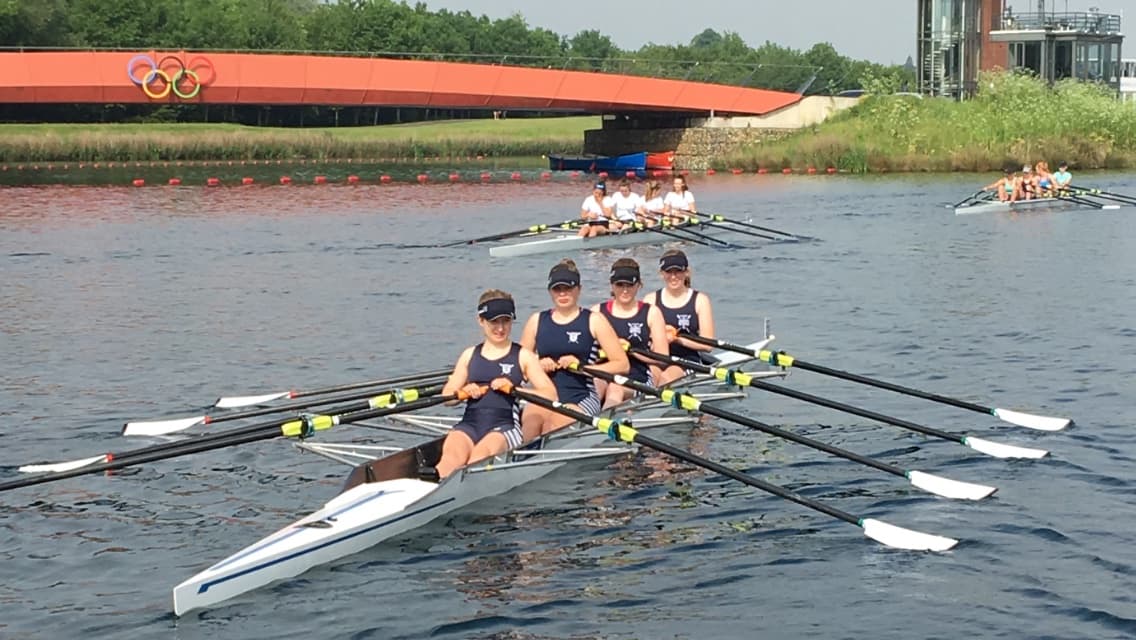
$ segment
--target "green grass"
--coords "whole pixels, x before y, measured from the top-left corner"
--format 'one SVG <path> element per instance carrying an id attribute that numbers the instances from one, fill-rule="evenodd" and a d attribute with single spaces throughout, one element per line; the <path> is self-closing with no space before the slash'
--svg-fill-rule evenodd
<path id="1" fill-rule="evenodd" d="M 231 124 L 166 123 L 140 124 L 0 124 L 0 162 L 61 161 L 227 160 L 369 158 L 401 158 L 541 155 L 550 151 L 579 152 L 583 145 L 583 131 L 601 127 L 600 116 L 554 118 L 518 118 L 447 121 L 361 127 L 315 128 L 286 128 L 254 127 Z"/>
<path id="2" fill-rule="evenodd" d="M 1136 167 L 1136 109 L 1117 100 L 1109 91 L 1084 83 L 1064 81 L 1051 88 L 1035 78 L 1005 73 L 983 74 L 979 96 L 963 102 L 944 99 L 883 95 L 865 98 L 861 103 L 819 125 L 780 140 L 745 148 L 723 159 L 726 166 L 744 168 L 831 167 L 854 172 L 899 171 L 994 171 L 1008 165 L 1048 161 L 1052 169 L 1062 159 L 1081 169 Z"/>

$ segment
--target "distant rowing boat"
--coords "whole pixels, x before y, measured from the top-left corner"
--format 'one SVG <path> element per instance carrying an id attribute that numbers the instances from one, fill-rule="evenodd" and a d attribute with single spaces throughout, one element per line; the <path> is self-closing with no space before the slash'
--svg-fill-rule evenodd
<path id="1" fill-rule="evenodd" d="M 1117 209 L 1121 206 L 1114 203 L 1101 202 L 1089 193 L 1067 196 L 1059 196 L 1012 201 L 1014 202 L 984 199 L 972 199 L 953 207 L 956 215 L 1034 211 L 1062 211 L 1076 209 L 1102 209 L 1106 210 Z"/>
<path id="2" fill-rule="evenodd" d="M 491 257 L 505 258 L 550 253 L 561 253 L 585 250 L 631 246 L 672 241 L 690 240 L 692 238 L 673 235 L 684 230 L 691 230 L 705 236 L 716 237 L 741 227 L 730 222 L 716 222 L 712 225 L 697 222 L 672 225 L 653 230 L 649 228 L 635 229 L 619 233 L 611 233 L 589 238 L 580 237 L 573 233 L 566 233 L 540 239 L 491 247 L 489 251 Z"/>

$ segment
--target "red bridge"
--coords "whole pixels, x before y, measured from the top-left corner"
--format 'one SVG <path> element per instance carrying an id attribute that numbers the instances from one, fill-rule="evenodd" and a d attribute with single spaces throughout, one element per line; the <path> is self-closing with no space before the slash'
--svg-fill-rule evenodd
<path id="1" fill-rule="evenodd" d="M 150 51 L 128 52 L 50 52 L 0 52 L 0 103 L 189 103 L 222 104 L 383 106 L 533 110 L 594 113 L 663 112 L 727 115 L 762 115 L 793 104 L 802 99 L 799 94 L 696 82 L 602 73 L 451 62 L 308 55 Z"/>

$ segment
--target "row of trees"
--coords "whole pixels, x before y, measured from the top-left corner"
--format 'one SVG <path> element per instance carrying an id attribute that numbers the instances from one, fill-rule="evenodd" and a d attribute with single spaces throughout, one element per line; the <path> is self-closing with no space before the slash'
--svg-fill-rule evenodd
<path id="1" fill-rule="evenodd" d="M 351 55 L 431 55 L 446 59 L 613 72 L 689 79 L 816 94 L 860 88 L 860 78 L 867 73 L 906 72 L 844 57 L 824 42 L 803 52 L 768 42 L 754 48 L 735 33 L 705 30 L 685 45 L 648 44 L 633 52 L 620 49 L 610 37 L 597 30 L 584 30 L 568 38 L 543 28 L 529 26 L 520 14 L 495 20 L 465 12 L 431 11 L 422 2 L 413 6 L 391 0 L 340 0 L 330 3 L 317 0 L 96 0 L 0 0 L 0 47 L 152 48 L 230 50 L 335 52 Z"/>

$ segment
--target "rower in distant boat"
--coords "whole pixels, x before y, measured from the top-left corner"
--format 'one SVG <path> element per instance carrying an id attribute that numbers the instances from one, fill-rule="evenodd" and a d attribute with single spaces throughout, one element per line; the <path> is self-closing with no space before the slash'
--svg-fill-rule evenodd
<path id="1" fill-rule="evenodd" d="M 664 215 L 665 209 L 664 198 L 660 195 L 662 187 L 658 181 L 652 179 L 645 182 L 645 191 L 639 209 L 637 213 L 641 222 L 648 226 L 653 226 L 658 223 L 659 217 Z"/>
<path id="2" fill-rule="evenodd" d="M 1034 184 L 1038 197 L 1051 197 L 1054 186 L 1054 182 L 1046 161 L 1040 161 L 1035 165 L 1034 174 Z"/>
<path id="3" fill-rule="evenodd" d="M 1005 202 L 1015 202 L 1019 197 L 1017 178 L 1013 169 L 1006 167 L 1003 171 L 1004 176 L 981 190 L 988 191 L 996 188 L 998 200 Z"/>
<path id="4" fill-rule="evenodd" d="M 507 396 L 496 391 L 518 386 L 527 379 L 534 393 L 553 400 L 557 398 L 555 386 L 541 367 L 535 353 L 510 340 L 515 314 L 515 304 L 509 293 L 491 289 L 484 292 L 478 300 L 477 317 L 485 338 L 483 342 L 463 351 L 442 391 L 445 396 L 461 391 L 469 397 L 463 416 L 446 437 L 437 467 L 420 470 L 420 475 L 430 479 L 447 477 L 456 469 L 520 446 L 524 440 L 520 423 L 519 409 L 513 396 Z"/>
<path id="5" fill-rule="evenodd" d="M 694 196 L 689 189 L 684 176 L 675 176 L 673 183 L 673 190 L 667 194 L 664 200 L 664 210 L 665 214 L 672 217 L 677 221 L 682 222 L 687 220 L 689 214 L 697 214 L 697 208 Z"/>
<path id="6" fill-rule="evenodd" d="M 592 194 L 583 200 L 580 217 L 587 222 L 579 228 L 578 237 L 595 237 L 596 235 L 608 233 L 610 221 L 612 216 L 612 199 L 606 194 L 606 184 L 601 182 L 594 185 Z"/>
<path id="7" fill-rule="evenodd" d="M 709 297 L 704 293 L 691 288 L 691 273 L 687 257 L 681 250 L 667 250 L 659 259 L 659 269 L 664 282 L 664 287 L 645 296 L 643 301 L 659 308 L 674 338 L 670 343 L 670 354 L 687 360 L 701 361 L 701 352 L 711 351 L 712 347 L 683 339 L 680 334 L 684 332 L 707 338 L 715 338 L 715 331 L 712 307 Z M 670 380 L 664 372 L 658 384 L 664 384 Z"/>
<path id="8" fill-rule="evenodd" d="M 1067 191 L 1072 179 L 1072 174 L 1067 170 L 1068 166 L 1065 161 L 1061 161 L 1058 165 L 1058 171 L 1053 174 L 1054 185 L 1054 189 L 1058 191 Z"/>
<path id="9" fill-rule="evenodd" d="M 664 355 L 669 355 L 665 319 L 658 308 L 638 300 L 638 295 L 642 285 L 639 264 L 631 258 L 620 258 L 613 263 L 610 273 L 612 298 L 607 301 L 593 306 L 592 311 L 602 313 L 612 325 L 621 342 L 633 347 L 647 348 Z M 629 354 L 630 369 L 627 375 L 631 380 L 654 385 L 656 380 L 651 370 L 658 368 L 655 360 L 636 354 Z M 597 389 L 605 408 L 619 403 L 634 395 L 633 391 L 623 386 L 596 379 Z M 685 374 L 679 367 L 671 366 L 667 374 L 672 381 Z"/>
<path id="10" fill-rule="evenodd" d="M 1016 179 L 1016 189 L 1018 193 L 1018 199 L 1030 200 L 1036 198 L 1036 192 L 1032 168 L 1028 163 L 1022 166 L 1021 174 Z"/>
<path id="11" fill-rule="evenodd" d="M 594 367 L 612 374 L 626 374 L 629 369 L 629 361 L 612 326 L 604 316 L 579 306 L 580 274 L 573 260 L 564 259 L 550 270 L 547 285 L 553 304 L 553 308 L 535 313 L 526 321 L 520 344 L 538 354 L 540 367 L 549 374 L 558 394 L 559 400 L 572 408 L 593 416 L 598 414 L 602 405 L 592 377 L 570 370 L 576 364 L 590 365 L 596 362 L 601 348 L 608 359 Z M 568 416 L 529 403 L 522 412 L 522 428 L 526 440 L 557 430 L 573 422 Z"/>
<path id="12" fill-rule="evenodd" d="M 632 192 L 630 181 L 624 177 L 618 183 L 618 191 L 611 196 L 614 218 L 609 226 L 611 231 L 619 231 L 626 226 L 632 226 L 638 221 L 637 212 L 641 207 L 643 200 L 642 196 Z"/>

